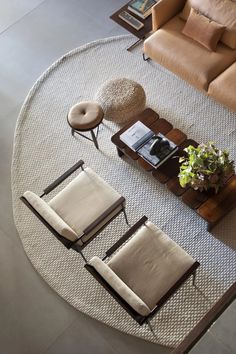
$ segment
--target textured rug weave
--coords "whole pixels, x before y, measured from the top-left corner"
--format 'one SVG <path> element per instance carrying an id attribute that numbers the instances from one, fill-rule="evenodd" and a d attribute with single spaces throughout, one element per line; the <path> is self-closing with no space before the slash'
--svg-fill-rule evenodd
<path id="1" fill-rule="evenodd" d="M 16 128 L 12 172 L 13 204 L 15 223 L 26 252 L 33 265 L 51 287 L 67 301 L 79 310 L 109 325 L 127 333 L 174 348 L 212 306 L 235 280 L 236 266 L 236 210 L 234 210 L 215 227 L 211 233 L 207 232 L 205 222 L 160 184 L 128 159 L 117 157 L 115 146 L 111 143 L 110 138 L 119 128 L 114 123 L 103 121 L 98 141 L 101 150 L 97 151 L 92 143 L 78 136 L 72 137 L 66 119 L 69 108 L 78 101 L 93 99 L 99 87 L 107 80 L 125 77 L 137 81 L 144 87 L 147 97 L 147 105 L 199 143 L 213 140 L 221 148 L 228 148 L 231 152 L 230 157 L 236 160 L 236 115 L 199 92 L 157 64 L 143 62 L 140 47 L 131 53 L 125 50 L 133 41 L 132 36 L 121 36 L 94 42 L 74 50 L 64 56 L 51 66 L 39 79 L 30 92 L 22 108 Z M 156 339 L 145 325 L 141 327 L 114 301 L 83 267 L 83 262 L 78 253 L 67 249 L 53 237 L 19 199 L 25 190 L 31 190 L 38 194 L 50 183 L 81 158 L 127 199 L 127 215 L 132 224 L 145 214 L 196 259 L 201 263 L 197 276 L 198 290 L 192 286 L 190 280 L 173 296 L 152 321 L 156 334 Z M 122 214 L 94 240 L 85 250 L 85 254 L 88 258 L 94 255 L 102 256 L 105 250 L 113 244 L 127 229 Z"/>

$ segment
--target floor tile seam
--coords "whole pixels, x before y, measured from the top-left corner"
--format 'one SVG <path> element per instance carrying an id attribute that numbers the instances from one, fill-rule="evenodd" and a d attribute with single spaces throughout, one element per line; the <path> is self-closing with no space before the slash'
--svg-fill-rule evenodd
<path id="1" fill-rule="evenodd" d="M 11 213 L 12 214 L 8 213 L 7 214 L 9 218 L 9 226 L 6 231 L 2 226 L 0 226 L 0 230 L 8 240 L 10 242 L 15 245 L 17 241 L 17 248 L 22 245 L 22 249 L 24 249 L 23 244 L 21 240 L 17 229 L 15 223 L 14 218 L 12 212 L 12 195 L 10 195 L 11 201 Z M 4 221 L 5 220 L 1 220 L 2 219 L 0 215 L 0 220 L 1 221 L 3 225 Z M 12 231 L 15 232 L 15 235 L 12 235 Z M 10 231 L 13 226 L 14 230 Z"/>
<path id="2" fill-rule="evenodd" d="M 47 350 L 42 351 L 42 353 L 40 354 L 47 354 L 49 349 L 52 348 L 52 347 L 57 341 L 67 330 L 67 329 L 71 327 L 76 320 L 76 318 L 73 318 L 69 324 L 65 327 L 63 329 L 60 333 L 60 334 L 57 335 L 56 338 L 53 339 L 51 343 L 46 349 Z"/>
<path id="3" fill-rule="evenodd" d="M 220 344 L 222 346 L 229 351 L 233 350 L 232 349 L 227 343 L 223 341 L 212 331 L 212 327 L 214 324 L 210 327 L 209 331 L 210 335 L 214 338 L 214 340 Z"/>
<path id="4" fill-rule="evenodd" d="M 53 346 L 57 341 L 70 327 L 76 323 L 78 319 L 76 318 L 74 319 L 73 319 L 71 323 L 58 335 L 48 347 L 45 351 L 40 354 L 47 354 L 48 352 Z M 118 354 L 118 353 L 114 348 L 108 341 L 107 339 L 102 338 L 107 344 L 109 347 L 109 354 Z M 96 322 L 95 320 L 94 323 Z"/>
<path id="5" fill-rule="evenodd" d="M 12 237 L 10 233 L 6 232 L 1 226 L 0 229 L 0 234 L 3 234 L 3 236 L 7 243 L 8 242 L 12 246 L 15 247 L 16 245 L 18 250 L 19 246 L 22 246 L 23 249 L 23 245 L 19 237 L 17 230 L 14 231 L 16 231 L 16 235 L 15 235 L 17 239 L 17 241 L 15 241 Z M 15 224 L 12 225 L 15 227 Z M 17 245 L 16 243 L 17 242 Z"/>
<path id="6" fill-rule="evenodd" d="M 34 11 L 36 10 L 48 0 L 43 0 L 42 2 L 25 14 L 17 20 L 2 31 L 0 32 L 0 36 L 6 32 L 14 26 L 23 20 Z"/>

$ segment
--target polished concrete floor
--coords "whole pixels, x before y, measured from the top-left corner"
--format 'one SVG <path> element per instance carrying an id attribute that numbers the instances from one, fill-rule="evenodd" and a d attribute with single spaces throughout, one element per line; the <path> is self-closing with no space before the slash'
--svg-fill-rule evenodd
<path id="1" fill-rule="evenodd" d="M 0 354 L 65 354 L 84 353 L 88 354 L 169 353 L 169 349 L 158 346 L 121 333 L 100 323 L 77 311 L 55 294 L 34 270 L 25 254 L 14 226 L 11 202 L 10 168 L 15 124 L 20 108 L 27 93 L 39 75 L 56 59 L 68 51 L 90 41 L 105 37 L 126 33 L 123 29 L 109 19 L 109 15 L 126 2 L 124 0 L 0 0 L 0 165 L 0 193 L 1 197 L 0 220 Z M 225 315 L 226 319 L 219 324 L 215 331 L 211 331 L 201 345 L 194 353 L 233 353 L 235 341 L 235 332 L 230 332 L 228 323 L 233 322 L 233 318 L 231 314 L 236 312 L 235 303 L 230 312 Z"/>

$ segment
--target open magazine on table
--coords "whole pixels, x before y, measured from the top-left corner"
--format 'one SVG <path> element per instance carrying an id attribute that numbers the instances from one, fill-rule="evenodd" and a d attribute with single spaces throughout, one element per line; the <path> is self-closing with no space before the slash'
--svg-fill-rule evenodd
<path id="1" fill-rule="evenodd" d="M 156 134 L 150 129 L 141 122 L 138 121 L 120 135 L 120 140 L 124 142 L 127 146 L 137 153 L 155 168 L 157 168 L 162 164 L 175 153 L 178 149 L 177 145 L 173 142 L 160 133 Z"/>

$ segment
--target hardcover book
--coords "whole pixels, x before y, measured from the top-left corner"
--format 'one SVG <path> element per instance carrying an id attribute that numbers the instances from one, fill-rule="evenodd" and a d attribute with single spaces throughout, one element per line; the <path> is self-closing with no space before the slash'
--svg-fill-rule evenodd
<path id="1" fill-rule="evenodd" d="M 139 148 L 151 138 L 154 134 L 150 129 L 141 122 L 139 121 L 138 121 L 123 133 L 120 136 L 120 140 L 122 141 L 129 147 L 134 151 L 137 152 Z"/>
<path id="2" fill-rule="evenodd" d="M 137 15 L 143 19 L 144 19 L 150 15 L 152 11 L 152 7 L 158 2 L 155 0 L 133 0 L 128 3 L 128 10 L 132 12 Z"/>
<path id="3" fill-rule="evenodd" d="M 120 136 L 120 140 L 122 141 L 129 147 L 138 154 L 155 168 L 158 168 L 162 164 L 176 152 L 179 148 L 173 142 L 160 133 L 156 134 L 147 127 L 142 122 L 138 121 L 123 133 Z M 153 149 L 154 144 L 159 145 L 158 147 Z"/>

